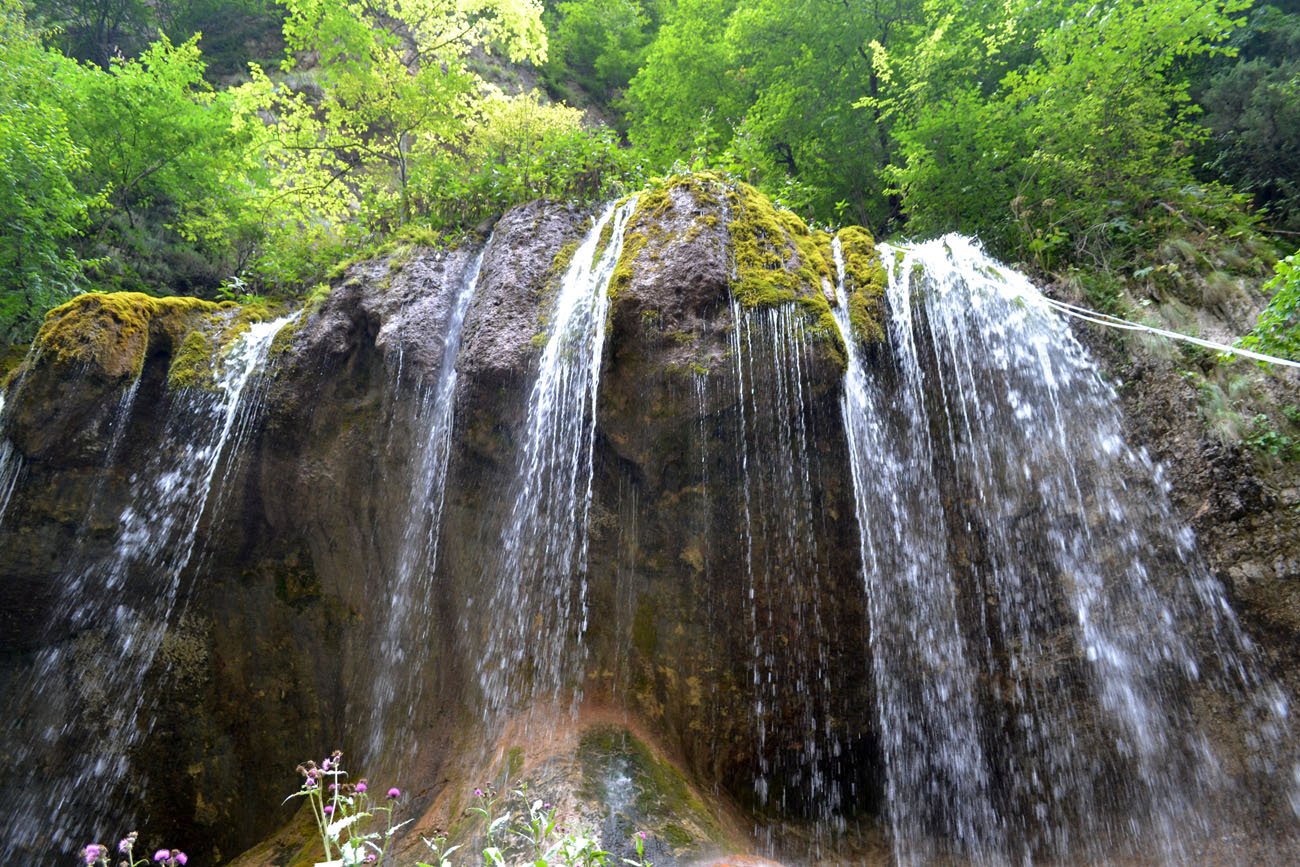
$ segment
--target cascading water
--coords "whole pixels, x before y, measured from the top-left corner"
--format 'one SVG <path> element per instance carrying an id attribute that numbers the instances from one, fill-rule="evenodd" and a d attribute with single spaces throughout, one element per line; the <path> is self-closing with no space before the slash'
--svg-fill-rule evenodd
<path id="1" fill-rule="evenodd" d="M 1084 351 L 1025 279 L 1004 269 L 964 238 L 953 236 L 909 249 L 881 248 L 889 273 L 891 369 L 867 371 L 852 344 L 843 405 L 851 455 L 872 632 L 871 647 L 888 782 L 887 805 L 896 861 L 915 864 L 953 853 L 977 863 L 1029 862 L 1042 856 L 1068 862 L 1103 861 L 1125 853 L 1174 864 L 1192 861 L 1199 847 L 1231 827 L 1235 788 L 1190 708 L 1191 693 L 1206 687 L 1230 691 L 1251 709 L 1257 762 L 1268 765 L 1287 718 L 1281 694 L 1254 674 L 1250 648 L 1214 580 L 1196 558 L 1191 534 L 1175 520 L 1157 468 L 1124 443 L 1115 396 Z M 849 334 L 841 266 L 837 320 Z"/>
<path id="2" fill-rule="evenodd" d="M 811 351 L 802 315 L 793 305 L 746 311 L 733 299 L 732 359 L 738 411 L 736 420 L 741 496 L 741 545 L 751 646 L 750 677 L 758 756 L 754 792 L 758 803 L 783 815 L 808 814 L 825 831 L 833 831 L 841 801 L 837 779 L 826 771 L 840 750 L 831 729 L 831 681 L 826 657 L 827 631 L 819 605 L 825 576 L 820 573 L 817 532 L 814 527 L 816 487 L 810 473 L 813 463 L 806 377 Z"/>
<path id="3" fill-rule="evenodd" d="M 14 748 L 5 758 L 6 795 L 0 797 L 6 863 L 46 859 L 52 851 L 72 852 L 107 824 L 119 824 L 117 799 L 127 780 L 131 750 L 151 729 L 151 704 L 143 689 L 164 640 L 167 625 L 183 595 L 180 578 L 195 548 L 197 531 L 224 456 L 238 450 L 261 401 L 249 399 L 275 336 L 289 317 L 253 325 L 233 343 L 220 363 L 213 389 L 191 389 L 175 394 L 149 462 L 130 477 L 128 503 L 116 517 L 117 533 L 106 556 L 74 550 L 59 584 L 62 593 L 53 616 L 52 633 L 66 635 L 38 653 L 23 681 L 11 687 L 5 703 L 6 743 Z M 137 388 L 131 387 L 122 405 L 129 410 Z M 87 515 L 86 526 L 103 520 L 102 516 Z M 108 455 L 115 456 L 119 429 Z M 118 425 L 130 420 L 119 413 Z"/>
<path id="4" fill-rule="evenodd" d="M 915 426 L 916 419 L 924 420 L 923 393 L 911 388 L 890 396 L 879 380 L 868 377 L 849 323 L 840 246 L 837 238 L 832 246 L 839 271 L 835 315 L 848 350 L 843 409 L 856 501 L 871 630 L 871 650 L 885 764 L 889 772 L 886 794 L 897 859 L 902 863 L 927 860 L 936 853 L 922 842 L 931 835 L 952 842 L 957 849 L 998 859 L 999 821 L 991 803 L 989 769 L 976 739 L 977 709 L 974 702 L 974 675 L 959 621 L 957 593 L 945 548 L 948 531 L 940 499 L 928 426 Z M 898 338 L 911 341 L 910 332 L 903 331 Z"/>
<path id="5" fill-rule="evenodd" d="M 622 250 L 624 230 L 637 202 L 634 198 L 617 207 L 607 208 L 578 247 L 558 289 L 550 334 L 530 397 L 512 509 L 502 539 L 502 553 L 495 573 L 484 580 L 493 595 L 488 601 L 492 615 L 480 678 L 489 717 L 532 697 L 549 698 L 581 685 L 587 612 L 587 525 L 592 496 L 592 463 L 595 435 L 597 391 L 605 341 L 609 283 Z"/>
<path id="6" fill-rule="evenodd" d="M 11 443 L 5 435 L 4 421 L 5 393 L 0 389 L 0 521 L 2 521 L 11 495 L 16 484 L 21 470 L 21 458 L 15 452 Z"/>
<path id="7" fill-rule="evenodd" d="M 432 640 L 431 598 L 434 574 L 438 564 L 438 549 L 455 405 L 457 363 L 466 314 L 476 289 L 485 251 L 491 243 L 491 238 L 473 259 L 461 281 L 451 305 L 443 337 L 443 350 L 436 378 L 420 385 L 414 427 L 421 434 L 413 476 L 407 495 L 406 514 L 393 577 L 388 583 L 387 610 L 380 643 L 381 657 L 386 663 L 375 676 L 369 708 L 370 758 L 404 756 L 415 746 L 403 710 L 422 706 L 420 702 Z M 396 726 L 389 717 L 396 708 L 402 717 Z"/>

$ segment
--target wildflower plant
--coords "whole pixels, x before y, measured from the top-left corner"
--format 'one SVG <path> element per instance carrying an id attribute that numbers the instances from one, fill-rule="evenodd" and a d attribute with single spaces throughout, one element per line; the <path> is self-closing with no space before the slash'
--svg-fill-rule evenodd
<path id="1" fill-rule="evenodd" d="M 104 844 L 93 843 L 86 846 L 79 852 L 79 863 L 95 867 L 145 867 L 150 864 L 156 867 L 184 867 L 188 861 L 188 857 L 183 851 L 175 849 L 158 849 L 153 853 L 152 860 L 146 853 L 137 859 L 134 852 L 139 836 L 138 832 L 133 831 L 117 843 L 116 852 L 122 857 L 115 860 L 112 851 Z"/>
<path id="2" fill-rule="evenodd" d="M 319 765 L 310 760 L 296 767 L 303 780 L 300 790 L 285 800 L 305 797 L 316 821 L 324 852 L 324 860 L 317 863 L 317 867 L 348 867 L 352 865 L 385 864 L 389 847 L 396 832 L 410 820 L 394 823 L 394 811 L 402 795 L 398 788 L 390 788 L 382 801 L 372 801 L 368 782 L 363 779 L 354 784 L 347 781 L 348 774 L 342 767 L 342 752 L 335 751 Z M 371 830 L 371 826 L 382 816 L 383 830 Z"/>
<path id="3" fill-rule="evenodd" d="M 503 800 L 492 786 L 474 789 L 474 803 L 464 811 L 482 822 L 484 845 L 481 864 L 487 867 L 504 867 L 508 864 L 532 867 L 607 867 L 610 863 L 610 853 L 602 849 L 597 838 L 581 830 L 570 829 L 561 824 L 557 807 L 541 798 L 531 797 L 525 784 L 515 789 Z M 448 846 L 445 831 L 423 840 L 435 857 L 429 862 L 419 862 L 418 867 L 453 867 L 450 857 L 460 846 Z M 645 832 L 638 832 L 632 840 L 638 857 L 634 859 L 620 859 L 630 867 L 651 867 L 644 859 Z"/>

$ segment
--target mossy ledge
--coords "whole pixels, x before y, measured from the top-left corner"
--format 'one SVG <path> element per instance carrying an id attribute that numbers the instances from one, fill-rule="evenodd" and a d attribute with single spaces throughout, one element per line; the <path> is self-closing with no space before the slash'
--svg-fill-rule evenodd
<path id="1" fill-rule="evenodd" d="M 138 293 L 93 293 L 80 296 L 50 311 L 35 340 L 33 357 L 62 367 L 77 366 L 97 370 L 110 379 L 138 378 L 149 354 L 160 349 L 174 356 L 190 334 L 204 318 L 222 311 L 221 305 L 191 297 L 172 297 L 158 298 Z"/>
<path id="2" fill-rule="evenodd" d="M 747 309 L 793 303 L 804 309 L 810 335 L 827 343 L 842 365 L 846 357 L 843 342 L 832 313 L 828 287 L 837 279 L 832 250 L 833 236 L 824 231 L 811 229 L 794 213 L 777 207 L 769 198 L 751 186 L 708 171 L 671 177 L 640 193 L 635 212 L 629 220 L 621 253 L 608 290 L 615 302 L 639 270 L 653 268 L 660 248 L 666 244 L 665 227 L 667 213 L 682 201 L 678 191 L 687 191 L 696 206 L 693 232 L 702 225 L 713 226 L 720 217 L 726 221 L 734 273 L 731 290 L 739 304 Z M 885 275 L 872 236 L 862 227 L 850 226 L 839 232 L 845 267 L 845 283 L 854 338 L 867 344 L 883 340 Z"/>
<path id="3" fill-rule="evenodd" d="M 193 327 L 174 348 L 167 378 L 168 387 L 172 389 L 193 388 L 212 389 L 216 387 L 216 360 L 221 352 L 253 324 L 270 320 L 284 313 L 283 305 L 264 303 L 236 305 L 232 302 L 222 302 L 217 310 L 196 319 Z"/>
<path id="4" fill-rule="evenodd" d="M 885 293 L 887 288 L 887 275 L 872 236 L 863 227 L 849 226 L 838 231 L 845 274 L 845 289 L 851 325 L 855 339 L 867 344 L 878 343 L 884 340 Z"/>

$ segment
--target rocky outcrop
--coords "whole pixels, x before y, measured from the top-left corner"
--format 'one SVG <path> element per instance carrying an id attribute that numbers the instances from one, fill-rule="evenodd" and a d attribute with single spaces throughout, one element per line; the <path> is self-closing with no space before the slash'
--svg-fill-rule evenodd
<path id="1" fill-rule="evenodd" d="M 281 800 L 299 784 L 293 766 L 338 745 L 374 780 L 401 784 L 417 831 L 449 830 L 471 843 L 479 829 L 464 816 L 474 786 L 523 780 L 623 848 L 630 830 L 652 830 L 651 861 L 665 865 L 745 848 L 756 823 L 799 855 L 876 851 L 883 788 L 853 493 L 839 408 L 846 346 L 830 318 L 836 270 L 831 239 L 743 187 L 696 175 L 641 193 L 614 273 L 596 418 L 583 623 L 571 626 L 586 663 L 563 695 L 488 721 L 479 653 L 502 614 L 487 605 L 520 475 L 520 438 L 556 289 L 595 214 L 540 202 L 507 212 L 489 235 L 448 251 L 411 247 L 353 266 L 281 333 L 259 389 L 260 414 L 223 462 L 179 584 L 183 593 L 147 681 L 130 785 L 112 797 L 140 804 L 156 835 L 184 841 L 191 856 L 219 863 L 262 840 L 241 865 L 306 863 L 303 832 Z M 149 450 L 174 448 L 162 432 L 173 400 L 210 384 L 188 366 L 229 341 L 236 312 L 199 304 L 135 300 L 129 316 L 99 297 L 57 311 L 11 390 L 4 432 L 24 464 L 0 531 L 0 604 L 5 626 L 0 682 L 17 688 L 45 648 L 86 645 L 94 627 L 52 633 L 44 620 L 62 588 L 67 551 L 92 564 L 116 543 L 117 522 Z M 1290 588 L 1298 569 L 1294 487 L 1234 450 L 1209 444 L 1179 406 L 1186 396 L 1170 368 L 1114 352 L 1135 435 L 1170 465 L 1176 497 L 1203 540 L 1206 555 L 1279 656 L 1300 636 Z M 371 731 L 378 683 L 416 654 L 390 639 L 388 596 L 421 527 L 412 471 L 427 455 L 431 390 L 441 371 L 454 300 L 482 254 L 476 289 L 464 325 L 436 557 L 419 626 L 419 699 L 397 715 L 414 749 L 384 755 L 385 731 Z M 880 340 L 882 277 L 869 234 L 851 229 L 840 234 L 854 335 L 864 345 Z"/>

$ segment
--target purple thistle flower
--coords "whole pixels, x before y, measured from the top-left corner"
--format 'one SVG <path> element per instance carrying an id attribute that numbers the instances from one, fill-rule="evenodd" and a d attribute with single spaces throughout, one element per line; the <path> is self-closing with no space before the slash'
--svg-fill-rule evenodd
<path id="1" fill-rule="evenodd" d="M 187 856 L 184 852 L 177 850 L 173 850 L 172 856 L 176 864 L 181 865 L 186 865 L 188 860 Z"/>
<path id="2" fill-rule="evenodd" d="M 368 788 L 366 779 L 361 779 L 356 785 L 356 792 L 361 793 L 365 793 Z"/>
<path id="3" fill-rule="evenodd" d="M 163 862 L 169 859 L 171 855 L 170 850 L 164 849 L 160 849 L 155 852 L 153 859 L 156 862 Z"/>
<path id="4" fill-rule="evenodd" d="M 481 798 L 485 795 L 481 788 L 476 788 L 474 791 L 475 796 Z"/>
<path id="5" fill-rule="evenodd" d="M 95 863 L 105 851 L 104 847 L 98 844 L 88 844 L 82 851 L 83 862 L 87 865 L 91 865 Z"/>
<path id="6" fill-rule="evenodd" d="M 334 808 L 332 805 L 324 805 L 323 810 L 325 815 L 332 815 Z"/>
<path id="7" fill-rule="evenodd" d="M 396 799 L 400 797 L 401 793 L 399 789 L 395 787 L 388 789 L 387 798 L 392 799 Z"/>
<path id="8" fill-rule="evenodd" d="M 647 840 L 647 836 L 646 831 L 642 830 L 637 832 L 637 837 L 642 841 Z"/>

